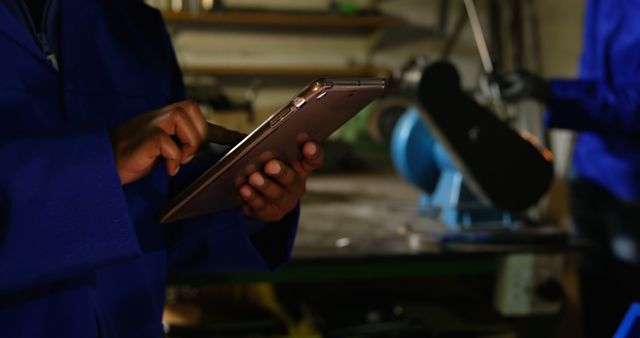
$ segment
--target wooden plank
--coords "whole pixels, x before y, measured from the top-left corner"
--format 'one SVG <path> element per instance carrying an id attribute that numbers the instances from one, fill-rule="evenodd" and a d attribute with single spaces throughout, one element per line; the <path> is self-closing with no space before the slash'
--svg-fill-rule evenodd
<path id="1" fill-rule="evenodd" d="M 305 67 L 300 66 L 286 67 L 272 67 L 268 66 L 262 67 L 256 67 L 252 66 L 246 67 L 233 66 L 229 67 L 223 66 L 214 67 L 200 66 L 186 66 L 181 68 L 184 73 L 213 75 L 216 76 L 273 76 L 296 77 L 357 77 L 386 76 L 390 75 L 390 70 L 385 68 L 377 67 L 360 66 L 346 67 L 315 67 L 311 66 Z"/>
<path id="2" fill-rule="evenodd" d="M 352 16 L 333 14 L 284 13 L 239 11 L 229 11 L 227 12 L 210 12 L 201 13 L 179 12 L 164 12 L 163 16 L 168 23 L 186 23 L 203 24 L 236 25 L 267 26 L 314 27 L 321 28 L 387 28 L 401 26 L 402 20 L 393 17 L 380 15 L 362 15 Z"/>

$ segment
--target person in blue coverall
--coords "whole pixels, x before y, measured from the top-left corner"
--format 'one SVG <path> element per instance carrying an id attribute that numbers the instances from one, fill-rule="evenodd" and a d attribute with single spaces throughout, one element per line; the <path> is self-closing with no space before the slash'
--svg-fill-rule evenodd
<path id="1" fill-rule="evenodd" d="M 576 234 L 590 240 L 593 246 L 584 252 L 581 277 L 584 328 L 587 337 L 611 337 L 631 303 L 640 299 L 640 62 L 640 3 L 632 0 L 591 0 L 587 2 L 582 55 L 579 78 L 574 80 L 546 80 L 525 71 L 519 71 L 504 75 L 498 80 L 505 98 L 512 101 L 532 97 L 546 104 L 548 109 L 544 120 L 548 127 L 569 129 L 579 132 L 575 147 L 570 198 L 572 216 Z"/>
<path id="2" fill-rule="evenodd" d="M 239 191 L 244 201 L 243 207 L 164 226 L 158 223 L 155 216 L 167 203 L 171 184 L 185 170 L 199 146 L 207 140 L 229 143 L 238 140 L 238 134 L 206 123 L 196 104 L 184 100 L 184 89 L 170 40 L 159 12 L 136 0 L 0 0 L 0 159 L 0 336 L 16 338 L 52 337 L 157 338 L 164 336 L 161 320 L 168 272 L 189 272 L 278 268 L 288 260 L 296 231 L 299 200 L 308 174 L 323 163 L 322 149 L 312 141 L 301 145 L 304 158 L 290 166 L 273 159 L 261 171 L 253 173 Z"/>

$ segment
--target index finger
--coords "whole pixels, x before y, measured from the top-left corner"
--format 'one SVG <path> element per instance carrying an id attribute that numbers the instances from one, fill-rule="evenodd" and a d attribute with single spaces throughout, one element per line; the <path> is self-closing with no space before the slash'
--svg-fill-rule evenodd
<path id="1" fill-rule="evenodd" d="M 190 119 L 184 107 L 178 105 L 165 114 L 161 115 L 157 118 L 157 126 L 168 135 L 175 136 L 174 138 L 180 146 L 183 156 L 182 163 L 188 162 L 196 152 L 202 140 L 202 139 L 193 123 Z"/>
<path id="2" fill-rule="evenodd" d="M 207 123 L 205 118 L 201 110 L 199 105 L 194 101 L 190 100 L 187 100 L 179 103 L 183 108 L 189 116 L 197 131 L 199 135 L 201 140 L 203 140 L 206 138 L 207 130 Z"/>

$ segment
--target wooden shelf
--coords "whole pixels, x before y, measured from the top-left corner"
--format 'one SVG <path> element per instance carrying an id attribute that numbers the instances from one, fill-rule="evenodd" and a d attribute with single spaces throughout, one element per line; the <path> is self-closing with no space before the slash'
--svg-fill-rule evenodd
<path id="1" fill-rule="evenodd" d="M 262 11 L 237 11 L 215 12 L 192 13 L 188 12 L 168 12 L 162 13 L 167 23 L 203 24 L 257 26 L 292 27 L 325 28 L 388 28 L 400 26 L 403 22 L 399 19 L 393 17 L 381 15 L 353 15 L 294 13 L 286 12 L 282 13 Z"/>
<path id="2" fill-rule="evenodd" d="M 200 74 L 218 76 L 272 76 L 295 77 L 382 77 L 390 75 L 390 70 L 385 68 L 377 67 L 356 66 L 350 67 L 314 67 L 310 66 L 306 67 L 275 67 L 271 66 L 265 67 L 240 67 L 236 66 L 232 67 L 190 67 L 186 66 L 181 68 L 185 74 Z"/>
<path id="3" fill-rule="evenodd" d="M 344 15 L 325 13 L 304 13 L 261 11 L 238 11 L 208 12 L 193 13 L 189 12 L 175 12 L 167 11 L 162 13 L 166 22 L 173 25 L 173 29 L 180 29 L 180 25 L 231 26 L 261 28 L 265 27 L 282 28 L 292 27 L 299 28 L 344 29 L 371 31 L 399 26 L 404 24 L 402 20 L 393 17 L 382 15 Z M 296 77 L 300 78 L 329 77 L 363 77 L 388 76 L 391 71 L 382 67 L 359 66 L 285 66 L 268 66 L 185 66 L 181 68 L 185 74 L 200 74 L 216 76 L 239 77 Z"/>

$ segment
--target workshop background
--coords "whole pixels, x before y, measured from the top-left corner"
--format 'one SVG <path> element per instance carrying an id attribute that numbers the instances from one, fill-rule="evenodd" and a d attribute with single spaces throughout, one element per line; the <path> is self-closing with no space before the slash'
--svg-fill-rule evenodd
<path id="1" fill-rule="evenodd" d="M 442 246 L 444 236 L 474 225 L 447 225 L 426 203 L 429 193 L 404 178 L 393 153 L 393 131 L 402 115 L 416 106 L 409 96 L 394 92 L 373 103 L 332 136 L 325 145 L 327 164 L 308 181 L 308 192 L 303 200 L 301 222 L 291 264 L 276 273 L 236 272 L 171 277 L 164 320 L 168 337 L 581 337 L 575 249 L 570 241 L 561 241 L 569 225 L 565 178 L 571 155 L 572 133 L 561 131 L 544 131 L 542 125 L 543 107 L 531 102 L 510 107 L 513 126 L 530 132 L 553 151 L 556 179 L 549 194 L 523 216 L 539 228 L 552 229 L 553 246 L 532 241 L 503 246 L 464 242 Z M 410 63 L 447 59 L 458 68 L 464 89 L 480 102 L 488 103 L 483 67 L 462 0 L 150 0 L 146 1 L 163 12 L 184 75 L 189 97 L 198 100 L 210 121 L 232 129 L 248 132 L 291 99 L 306 84 L 319 77 L 396 77 Z M 476 4 L 495 67 L 502 72 L 525 67 L 546 77 L 575 77 L 580 53 L 584 3 L 580 0 L 477 0 Z M 499 226 L 509 229 L 521 226 L 519 221 L 503 214 Z"/>

